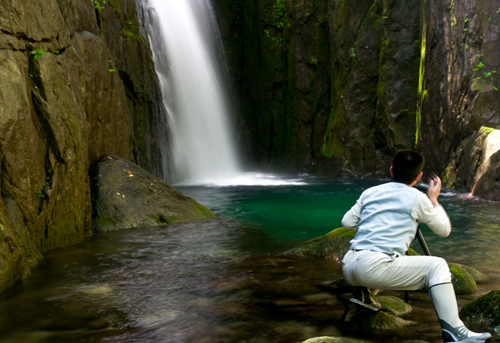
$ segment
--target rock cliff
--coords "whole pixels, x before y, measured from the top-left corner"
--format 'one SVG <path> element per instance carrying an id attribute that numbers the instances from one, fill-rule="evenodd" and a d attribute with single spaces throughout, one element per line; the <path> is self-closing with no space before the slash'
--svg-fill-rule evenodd
<path id="1" fill-rule="evenodd" d="M 477 170 L 485 161 L 483 152 L 484 130 L 490 132 L 500 124 L 499 70 L 500 42 L 500 0 L 432 1 L 334 0 L 330 1 L 276 0 L 236 1 L 216 0 L 221 31 L 243 115 L 240 124 L 241 134 L 258 166 L 333 175 L 364 177 L 386 177 L 393 153 L 400 148 L 417 148 L 423 152 L 427 161 L 426 171 L 433 171 L 443 176 L 451 188 L 472 191 L 481 174 L 489 177 L 474 194 L 481 195 L 485 184 L 498 182 L 500 174 Z M 500 200 L 495 190 L 487 196 Z"/>
<path id="2" fill-rule="evenodd" d="M 1 191 L 0 208 L 0 292 L 30 274 L 30 266 L 35 265 L 43 253 L 49 250 L 78 243 L 91 233 L 91 206 L 88 170 L 102 155 L 111 153 L 136 162 L 158 176 L 162 176 L 161 151 L 161 101 L 148 45 L 141 33 L 135 2 L 131 0 L 49 0 L 29 1 L 9 0 L 0 3 L 0 130 Z"/>

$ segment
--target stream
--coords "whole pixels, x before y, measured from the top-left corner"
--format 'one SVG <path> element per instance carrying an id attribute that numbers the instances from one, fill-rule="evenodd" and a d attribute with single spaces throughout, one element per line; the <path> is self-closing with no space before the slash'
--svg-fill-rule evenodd
<path id="1" fill-rule="evenodd" d="M 339 321 L 349 294 L 334 295 L 319 289 L 317 285 L 341 276 L 340 264 L 318 260 L 298 260 L 278 255 L 306 240 L 326 233 L 340 226 L 341 217 L 355 202 L 362 191 L 380 181 L 317 178 L 305 175 L 268 186 L 182 186 L 180 190 L 213 210 L 221 220 L 172 225 L 166 228 L 121 231 L 98 234 L 78 246 L 50 252 L 31 277 L 0 296 L 0 342 L 262 342 L 294 343 L 316 336 L 340 336 L 360 338 L 375 342 L 398 342 L 415 339 L 441 343 L 441 333 L 426 291 L 410 293 L 413 312 L 402 317 L 419 323 L 402 331 L 363 336 L 352 330 L 348 324 Z M 498 204 L 467 197 L 444 189 L 439 200 L 451 218 L 453 230 L 449 237 L 441 239 L 424 226 L 422 231 L 433 255 L 444 257 L 449 261 L 466 264 L 479 270 L 489 276 L 489 281 L 480 285 L 474 294 L 458 297 L 460 307 L 481 294 L 500 287 L 500 255 L 497 251 L 500 241 L 500 216 Z M 383 295 L 403 296 L 403 292 L 384 292 Z M 418 251 L 418 241 L 411 245 Z"/>

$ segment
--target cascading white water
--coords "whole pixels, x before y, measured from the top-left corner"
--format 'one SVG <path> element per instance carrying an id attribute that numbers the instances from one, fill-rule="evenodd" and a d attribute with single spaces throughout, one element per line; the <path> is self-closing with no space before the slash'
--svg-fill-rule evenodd
<path id="1" fill-rule="evenodd" d="M 208 0 L 145 0 L 146 12 L 150 18 L 148 32 L 153 52 L 153 57 L 161 85 L 163 101 L 169 116 L 171 150 L 169 155 L 170 159 L 171 182 L 187 184 L 196 184 L 213 183 L 230 178 L 241 173 L 234 141 L 231 136 L 231 127 L 227 102 L 215 52 L 217 33 L 212 10 Z"/>
<path id="2" fill-rule="evenodd" d="M 216 49 L 221 47 L 219 36 L 212 9 L 209 0 L 143 0 L 147 35 L 150 41 L 156 70 L 160 81 L 163 100 L 168 116 L 170 131 L 170 150 L 163 170 L 168 170 L 170 175 L 169 181 L 181 185 L 190 185 L 199 184 L 221 186 L 234 186 L 238 185 L 255 186 L 304 185 L 301 179 L 286 179 L 270 174 L 244 172 L 240 169 L 235 143 L 231 136 L 231 127 L 228 100 L 225 95 L 223 80 L 220 76 L 223 69 L 216 54 Z"/>

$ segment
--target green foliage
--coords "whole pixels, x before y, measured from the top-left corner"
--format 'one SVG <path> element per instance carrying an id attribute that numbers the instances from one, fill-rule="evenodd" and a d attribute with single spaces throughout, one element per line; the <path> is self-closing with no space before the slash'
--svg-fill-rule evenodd
<path id="1" fill-rule="evenodd" d="M 472 70 L 477 71 L 483 68 L 484 68 L 485 64 L 484 66 L 483 62 L 480 62 L 477 66 L 477 67 Z"/>
<path id="2" fill-rule="evenodd" d="M 107 70 L 109 71 L 108 72 L 112 73 L 116 71 L 117 70 L 111 68 Z"/>
<path id="3" fill-rule="evenodd" d="M 31 55 L 33 55 L 33 58 L 38 61 L 38 60 L 47 53 L 41 48 L 39 49 L 38 49 L 31 51 Z"/>
<path id="4" fill-rule="evenodd" d="M 93 0 L 94 5 L 95 9 L 99 11 L 104 9 L 104 6 L 106 2 L 106 0 L 101 0 L 102 3 L 99 2 L 99 0 Z"/>
<path id="5" fill-rule="evenodd" d="M 481 54 L 476 54 L 475 57 L 478 58 L 483 57 L 484 56 L 484 52 L 483 54 L 479 53 Z"/>
<path id="6" fill-rule="evenodd" d="M 49 190 L 49 186 L 46 182 L 44 185 L 43 183 L 42 189 L 36 192 L 39 197 L 43 199 L 44 198 L 47 196 L 46 193 L 47 190 Z M 48 180 L 51 178 L 49 177 L 45 178 Z"/>
<path id="7" fill-rule="evenodd" d="M 263 1 L 265 8 L 266 19 L 270 25 L 274 25 L 279 29 L 284 29 L 288 27 L 288 24 L 286 20 L 286 0 L 266 0 Z"/>
<path id="8" fill-rule="evenodd" d="M 469 30 L 466 28 L 462 31 L 467 32 Z"/>
<path id="9" fill-rule="evenodd" d="M 469 18 L 467 18 L 463 21 L 466 23 L 468 22 Z"/>
<path id="10" fill-rule="evenodd" d="M 350 54 L 352 58 L 356 57 L 356 55 L 354 47 L 351 48 L 351 53 Z"/>

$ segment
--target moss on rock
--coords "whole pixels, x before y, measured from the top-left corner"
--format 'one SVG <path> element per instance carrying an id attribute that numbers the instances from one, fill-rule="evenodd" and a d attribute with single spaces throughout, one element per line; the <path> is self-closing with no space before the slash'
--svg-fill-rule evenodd
<path id="1" fill-rule="evenodd" d="M 333 281 L 326 281 L 318 285 L 318 289 L 319 288 L 323 290 L 335 293 L 343 293 L 352 292 L 355 288 L 355 286 L 351 285 L 346 279 L 342 277 Z"/>
<path id="2" fill-rule="evenodd" d="M 476 283 L 479 283 L 484 282 L 488 280 L 488 277 L 479 271 L 469 266 L 464 265 L 460 264 L 455 264 L 461 267 L 466 271 L 469 273 Z"/>
<path id="3" fill-rule="evenodd" d="M 467 327 L 474 331 L 479 332 L 487 331 L 493 334 L 494 341 L 500 337 L 500 290 L 493 290 L 477 298 L 463 307 L 460 312 L 460 317 Z"/>
<path id="4" fill-rule="evenodd" d="M 177 191 L 175 188 L 129 161 L 113 156 L 105 156 L 96 166 L 93 171 L 92 184 L 93 230 L 98 232 L 132 228 L 140 228 L 166 226 L 172 224 L 193 221 L 212 219 L 217 218 L 209 209 Z"/>
<path id="5" fill-rule="evenodd" d="M 345 254 L 349 249 L 350 244 L 349 243 L 353 238 L 356 232 L 355 230 L 342 228 L 338 228 L 324 235 L 314 238 L 286 252 L 287 255 L 292 255 L 304 257 L 318 257 L 336 261 L 340 261 Z"/>
<path id="6" fill-rule="evenodd" d="M 452 275 L 452 281 L 454 288 L 456 294 L 469 294 L 473 292 L 477 287 L 476 283 L 474 279 L 467 271 L 463 266 L 456 264 L 448 263 L 449 268 Z"/>
<path id="7" fill-rule="evenodd" d="M 349 320 L 353 325 L 355 329 L 361 332 L 370 333 L 378 331 L 387 330 L 393 330 L 401 328 L 407 326 L 411 325 L 415 325 L 415 323 L 410 321 L 405 320 L 383 311 L 373 314 L 367 312 L 363 312 L 359 313 L 354 316 Z"/>
<path id="8" fill-rule="evenodd" d="M 378 296 L 373 298 L 382 305 L 382 311 L 386 312 L 395 316 L 400 316 L 408 313 L 412 311 L 412 307 L 399 298 L 392 296 Z"/>

